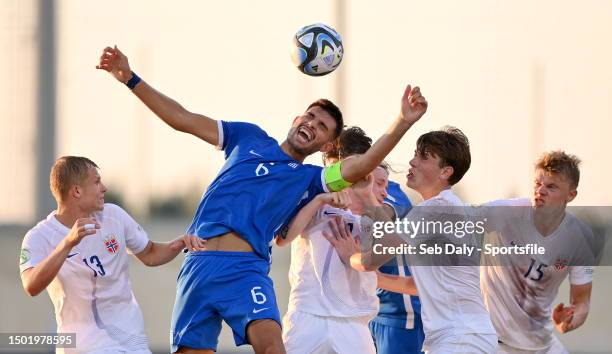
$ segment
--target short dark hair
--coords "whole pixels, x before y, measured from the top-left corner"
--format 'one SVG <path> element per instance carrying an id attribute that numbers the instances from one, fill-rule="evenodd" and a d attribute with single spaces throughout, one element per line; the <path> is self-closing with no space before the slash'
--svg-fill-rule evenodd
<path id="1" fill-rule="evenodd" d="M 535 165 L 536 169 L 541 169 L 548 173 L 553 173 L 563 175 L 569 182 L 571 187 L 575 189 L 578 187 L 580 176 L 579 166 L 581 161 L 577 156 L 565 153 L 564 151 L 558 150 L 544 153 L 538 160 Z"/>
<path id="2" fill-rule="evenodd" d="M 366 135 L 365 131 L 359 127 L 355 126 L 352 126 L 342 131 L 338 139 L 338 156 L 341 160 L 349 156 L 357 154 L 364 154 L 372 145 L 372 139 Z"/>
<path id="3" fill-rule="evenodd" d="M 471 161 L 471 156 L 468 138 L 460 129 L 450 126 L 446 126 L 439 130 L 429 132 L 420 136 L 417 141 L 417 146 L 416 153 L 423 157 L 428 154 L 430 154 L 440 158 L 440 167 L 450 166 L 454 171 L 448 181 L 451 186 L 460 181 L 470 167 Z"/>
<path id="4" fill-rule="evenodd" d="M 307 110 L 313 107 L 319 107 L 325 111 L 332 116 L 336 123 L 336 126 L 333 137 L 334 139 L 340 136 L 341 132 L 344 127 L 344 123 L 342 114 L 340 110 L 334 103 L 327 99 L 319 99 L 315 101 L 308 106 Z"/>
<path id="5" fill-rule="evenodd" d="M 50 188 L 53 195 L 58 202 L 63 201 L 71 186 L 81 183 L 87 176 L 89 168 L 98 168 L 98 166 L 91 160 L 85 157 L 71 156 L 63 156 L 56 160 L 50 172 Z"/>

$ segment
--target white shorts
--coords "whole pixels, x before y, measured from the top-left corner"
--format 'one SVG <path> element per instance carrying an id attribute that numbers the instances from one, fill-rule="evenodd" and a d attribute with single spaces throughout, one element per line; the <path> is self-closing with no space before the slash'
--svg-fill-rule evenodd
<path id="1" fill-rule="evenodd" d="M 447 354 L 451 353 L 472 354 L 488 354 L 497 353 L 498 342 L 497 341 L 497 336 L 493 334 L 466 334 L 456 337 L 446 337 L 443 341 L 439 341 L 429 344 L 425 352 L 427 354 Z"/>
<path id="2" fill-rule="evenodd" d="M 537 350 L 531 351 L 523 349 L 518 349 L 510 346 L 504 343 L 499 344 L 498 354 L 570 354 L 563 345 L 557 338 L 553 336 L 553 339 L 550 346 L 548 348 Z"/>
<path id="3" fill-rule="evenodd" d="M 288 354 L 353 354 L 357 353 L 372 354 L 376 353 L 372 337 L 368 327 L 368 320 L 360 318 L 349 318 L 320 316 L 298 311 L 286 313 L 283 319 L 283 341 Z"/>

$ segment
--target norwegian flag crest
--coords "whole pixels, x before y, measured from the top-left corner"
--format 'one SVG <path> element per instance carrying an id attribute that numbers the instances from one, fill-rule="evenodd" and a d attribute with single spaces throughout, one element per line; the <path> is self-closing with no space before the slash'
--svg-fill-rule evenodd
<path id="1" fill-rule="evenodd" d="M 568 261 L 567 259 L 559 259 L 554 263 L 555 270 L 560 271 L 565 269 L 566 267 L 567 269 Z"/>
<path id="2" fill-rule="evenodd" d="M 106 248 L 109 253 L 114 254 L 118 252 L 119 248 L 119 244 L 116 239 L 117 238 L 113 235 L 109 235 L 104 241 Z"/>

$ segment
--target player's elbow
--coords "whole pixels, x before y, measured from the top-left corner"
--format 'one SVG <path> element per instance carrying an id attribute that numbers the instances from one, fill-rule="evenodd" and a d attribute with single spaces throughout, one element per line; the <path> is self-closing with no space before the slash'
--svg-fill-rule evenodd
<path id="1" fill-rule="evenodd" d="M 287 239 L 280 236 L 276 236 L 274 240 L 275 244 L 279 247 L 283 247 L 289 245 L 287 244 L 291 244 L 290 243 Z"/>
<path id="2" fill-rule="evenodd" d="M 25 283 L 24 282 L 23 287 L 27 295 L 31 296 L 29 297 L 34 297 L 38 295 L 44 290 L 30 283 Z"/>
<path id="3" fill-rule="evenodd" d="M 149 254 L 142 256 L 144 257 L 139 257 L 140 261 L 146 266 L 149 267 L 153 267 L 158 266 L 162 264 L 158 259 L 156 259 L 154 252 L 151 251 L 147 253 Z"/>

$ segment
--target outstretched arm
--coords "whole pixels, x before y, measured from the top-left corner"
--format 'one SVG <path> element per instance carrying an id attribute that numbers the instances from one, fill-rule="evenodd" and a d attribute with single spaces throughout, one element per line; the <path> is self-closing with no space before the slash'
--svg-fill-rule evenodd
<path id="1" fill-rule="evenodd" d="M 420 119 L 422 115 L 426 112 L 428 104 L 424 96 L 422 96 L 419 87 L 412 88 L 408 85 L 402 98 L 401 105 L 401 110 L 399 115 L 384 135 L 378 139 L 366 153 L 351 159 L 348 159 L 342 162 L 341 171 L 343 179 L 349 182 L 354 183 L 360 180 L 377 167 L 397 144 L 409 128 Z"/>
<path id="2" fill-rule="evenodd" d="M 135 255 L 142 263 L 148 266 L 157 266 L 162 265 L 171 261 L 185 248 L 189 249 L 191 251 L 202 250 L 205 244 L 205 240 L 193 235 L 184 235 L 169 242 L 156 242 L 150 241 L 143 251 Z"/>
<path id="3" fill-rule="evenodd" d="M 156 90 L 144 81 L 140 81 L 131 91 L 154 113 L 167 124 L 173 128 L 179 131 L 191 134 L 213 145 L 217 146 L 219 141 L 217 121 L 203 115 L 190 112 L 177 102 Z M 99 64 L 96 68 L 109 72 L 119 81 L 125 84 L 134 76 L 129 65 L 128 58 L 115 46 L 114 48 L 106 47 L 101 55 Z"/>
<path id="4" fill-rule="evenodd" d="M 340 192 L 318 194 L 312 201 L 310 201 L 307 205 L 303 207 L 290 223 L 288 233 L 284 236 L 286 237 L 276 236 L 275 241 L 277 246 L 285 246 L 291 243 L 297 236 L 301 234 L 316 214 L 319 209 L 325 204 L 329 204 L 335 207 L 342 208 L 346 208 L 350 203 L 350 198 L 346 192 L 342 191 Z"/>

